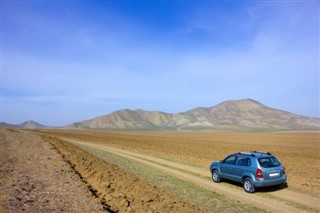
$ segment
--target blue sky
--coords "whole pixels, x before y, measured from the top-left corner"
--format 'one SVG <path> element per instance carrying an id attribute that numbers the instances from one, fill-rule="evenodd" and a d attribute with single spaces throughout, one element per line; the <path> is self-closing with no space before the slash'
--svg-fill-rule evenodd
<path id="1" fill-rule="evenodd" d="M 164 111 L 170 113 L 182 112 L 199 106 L 210 107 L 226 100 L 249 98 L 254 99 L 268 106 L 307 116 L 320 117 L 319 104 L 319 1 L 113 1 L 5 1 L 1 1 L 1 55 L 1 90 L 2 96 L 1 121 L 17 124 L 31 119 L 44 124 L 59 126 L 107 114 L 123 108 Z"/>

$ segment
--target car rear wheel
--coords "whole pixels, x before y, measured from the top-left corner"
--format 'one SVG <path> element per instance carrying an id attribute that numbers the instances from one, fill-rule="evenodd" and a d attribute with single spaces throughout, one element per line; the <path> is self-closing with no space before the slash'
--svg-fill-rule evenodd
<path id="1" fill-rule="evenodd" d="M 216 170 L 213 170 L 212 173 L 212 180 L 217 183 L 219 183 L 221 180 L 221 178 L 219 174 Z"/>
<path id="2" fill-rule="evenodd" d="M 255 187 L 251 179 L 249 178 L 245 178 L 243 184 L 244 190 L 249 193 L 251 193 L 255 192 Z"/>
<path id="3" fill-rule="evenodd" d="M 278 189 L 283 189 L 287 187 L 287 183 L 282 183 L 278 185 Z"/>

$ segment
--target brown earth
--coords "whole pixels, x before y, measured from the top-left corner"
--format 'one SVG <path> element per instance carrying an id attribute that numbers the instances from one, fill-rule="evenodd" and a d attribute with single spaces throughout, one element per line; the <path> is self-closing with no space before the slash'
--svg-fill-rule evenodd
<path id="1" fill-rule="evenodd" d="M 29 132 L 40 134 L 43 139 L 33 135 L 7 131 L 1 137 L 1 149 L 3 146 L 3 138 L 11 138 L 11 143 L 16 145 L 5 155 L 9 162 L 16 158 L 15 152 L 28 156 L 38 156 L 38 152 L 30 152 L 34 148 L 24 147 L 23 141 L 37 141 L 37 146 L 51 143 L 65 158 L 64 163 L 69 162 L 73 168 L 72 173 L 76 171 L 95 194 L 107 210 L 123 212 L 200 212 L 199 208 L 192 204 L 188 203 L 165 191 L 161 188 L 157 188 L 145 180 L 126 171 L 115 165 L 97 158 L 87 150 L 76 148 L 83 146 L 103 151 L 103 155 L 114 154 L 157 169 L 175 177 L 179 178 L 230 199 L 235 204 L 239 202 L 249 204 L 273 212 L 320 212 L 319 200 L 320 182 L 319 174 L 320 168 L 320 162 L 318 156 L 320 149 L 320 134 L 315 132 L 259 133 L 227 132 L 113 132 L 62 130 L 29 130 Z M 208 180 L 210 175 L 208 168 L 212 160 L 220 160 L 231 152 L 261 150 L 271 152 L 278 156 L 286 168 L 288 179 L 288 188 L 281 190 L 263 190 L 252 195 L 243 192 L 227 183 L 215 184 Z M 22 164 L 16 164 L 18 168 L 6 168 L 7 162 L 1 156 L 1 172 L 7 176 L 17 170 L 22 174 L 34 174 L 20 168 Z M 11 198 L 17 195 L 8 193 L 1 193 L 1 206 L 13 206 L 9 212 L 18 207 L 9 203 Z M 9 191 L 14 188 L 10 179 L 0 177 L 0 184 L 4 183 Z M 28 199 L 24 199 L 22 204 L 28 204 Z M 7 148 L 0 150 L 7 153 Z M 21 196 L 28 198 L 29 194 Z M 28 158 L 23 160 L 28 163 Z M 72 204 L 76 208 L 78 204 Z M 211 211 L 215 212 L 215 206 Z M 89 204 L 86 208 L 91 208 Z"/>
<path id="2" fill-rule="evenodd" d="M 205 197 L 210 201 L 211 205 L 206 208 L 212 212 L 234 212 L 236 211 L 245 212 L 265 210 L 273 212 L 294 212 L 313 211 L 320 210 L 319 202 L 319 198 L 285 189 L 280 189 L 276 187 L 272 187 L 266 188 L 254 194 L 242 193 L 241 194 L 237 188 L 230 188 L 230 185 L 222 184 L 213 184 L 211 178 L 210 172 L 206 169 L 201 168 L 196 166 L 188 165 L 178 162 L 151 156 L 105 145 L 101 145 L 88 142 L 70 141 L 70 142 L 95 155 L 104 159 L 103 156 L 113 154 L 136 162 L 145 166 L 145 168 L 150 167 L 154 168 L 158 170 L 157 175 L 160 171 L 169 175 L 194 184 L 214 193 L 219 193 L 219 198 L 225 197 L 227 198 L 222 200 L 223 208 L 217 208 L 217 202 L 209 196 Z M 237 201 L 249 205 L 258 207 L 261 209 L 247 209 L 243 206 L 238 205 Z M 188 192 L 193 191 L 184 187 L 183 190 Z M 232 207 L 228 206 L 228 202 L 233 202 Z M 199 205 L 204 206 L 204 203 L 200 200 Z M 144 174 L 140 172 L 139 176 L 144 176 Z M 190 201 L 194 203 L 195 201 L 191 199 Z M 161 181 L 159 186 L 162 186 Z M 179 188 L 178 191 L 182 192 Z M 167 189 L 171 191 L 170 188 Z M 268 196 L 266 197 L 266 192 Z"/>
<path id="3" fill-rule="evenodd" d="M 1 129 L 1 144 L 0 170 L 1 174 L 0 179 L 1 187 L 0 208 L 1 212 L 50 212 L 54 211 L 81 212 L 100 212 L 103 208 L 110 212 L 204 212 L 194 205 L 189 204 L 174 196 L 144 181 L 137 177 L 122 170 L 116 166 L 99 159 L 69 143 L 67 143 L 59 139 L 48 136 L 42 136 L 42 138 L 33 134 L 23 133 L 12 130 L 7 130 Z M 97 198 L 91 196 L 88 189 L 94 194 Z"/>
<path id="4" fill-rule="evenodd" d="M 62 155 L 72 163 L 76 171 L 80 173 L 85 180 L 90 184 L 99 198 L 106 208 L 113 212 L 193 212 L 204 212 L 194 205 L 187 204 L 168 193 L 150 184 L 143 181 L 139 178 L 125 172 L 121 170 L 118 166 L 110 164 L 98 158 L 97 158 L 85 151 L 80 149 L 73 145 L 57 138 L 47 136 L 43 136 L 44 140 L 54 145 L 62 154 Z"/>
<path id="5" fill-rule="evenodd" d="M 29 134 L 6 130 L 1 128 L 0 133 L 1 138 L 0 143 L 0 212 L 94 212 L 102 212 L 102 205 L 91 194 L 87 189 L 86 185 L 74 171 L 70 166 L 52 146 L 48 143 L 44 143 L 40 137 L 33 134 Z"/>
<path id="6" fill-rule="evenodd" d="M 320 149 L 320 134 L 316 132 L 294 132 L 272 133 L 266 133 L 224 132 L 106 132 L 98 131 L 52 130 L 48 133 L 65 139 L 82 141 L 107 145 L 138 152 L 162 158 L 175 160 L 189 164 L 202 166 L 207 169 L 212 161 L 221 160 L 227 155 L 234 152 L 259 150 L 271 152 L 277 156 L 285 166 L 288 177 L 288 183 L 290 190 L 300 191 L 302 193 L 310 193 L 319 196 L 320 188 L 320 161 L 318 157 Z"/>
<path id="7" fill-rule="evenodd" d="M 228 199 L 249 204 L 274 212 L 289 212 L 319 212 L 320 208 L 319 201 L 320 182 L 319 173 L 320 163 L 317 156 L 320 150 L 319 132 L 311 132 L 252 133 L 236 132 L 112 132 L 90 131 L 58 130 L 46 130 L 39 133 L 61 138 L 81 146 L 85 146 L 106 151 L 105 154 L 112 153 L 158 169 L 164 171 L 168 174 L 182 179 L 195 184 L 201 187 L 228 197 Z M 251 150 L 261 150 L 271 152 L 278 156 L 286 167 L 288 178 L 288 188 L 281 190 L 262 190 L 254 195 L 240 194 L 238 190 L 235 190 L 225 185 L 211 183 L 198 177 L 206 177 L 211 175 L 207 168 L 213 160 L 220 160 L 230 153 Z"/>

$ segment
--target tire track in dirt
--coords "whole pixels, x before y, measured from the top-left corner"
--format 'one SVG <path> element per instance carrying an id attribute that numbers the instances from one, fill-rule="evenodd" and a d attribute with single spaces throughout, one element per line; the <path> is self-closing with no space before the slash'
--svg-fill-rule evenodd
<path id="1" fill-rule="evenodd" d="M 204 179 L 210 177 L 210 172 L 204 169 L 175 162 L 154 157 L 117 148 L 101 145 L 93 144 L 89 142 L 82 142 L 68 139 L 70 142 L 105 151 L 123 157 L 128 158 L 160 170 L 168 174 L 173 176 L 195 184 L 206 189 L 225 195 L 229 198 L 258 207 L 273 212 L 307 212 L 306 210 L 300 209 L 295 207 L 292 202 L 296 203 L 301 206 L 305 206 L 314 211 L 319 212 L 319 199 L 301 194 L 285 190 L 270 193 L 270 195 L 276 197 L 276 199 L 268 198 L 260 196 L 257 194 L 247 194 L 235 189 L 229 188 L 219 184 L 213 184 L 211 181 Z"/>
<path id="2" fill-rule="evenodd" d="M 82 149 L 70 142 L 54 137 L 42 135 L 44 141 L 51 143 L 61 154 L 64 158 L 73 168 L 75 172 L 81 176 L 84 181 L 90 187 L 90 191 L 98 198 L 105 209 L 110 212 L 177 212 L 208 212 L 201 209 L 197 206 L 186 202 L 171 194 L 157 187 L 142 180 L 138 177 L 128 173 L 117 166 L 101 159 Z"/>

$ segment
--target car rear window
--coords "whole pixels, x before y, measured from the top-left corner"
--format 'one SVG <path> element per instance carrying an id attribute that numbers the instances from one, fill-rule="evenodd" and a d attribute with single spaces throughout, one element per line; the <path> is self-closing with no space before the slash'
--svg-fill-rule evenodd
<path id="1" fill-rule="evenodd" d="M 260 159 L 259 157 L 259 161 L 258 159 L 260 165 L 265 168 L 277 167 L 281 165 L 281 164 L 278 160 L 277 158 L 273 157 L 261 157 Z"/>

